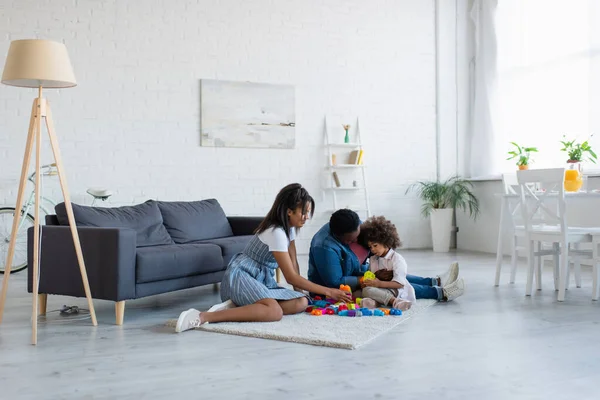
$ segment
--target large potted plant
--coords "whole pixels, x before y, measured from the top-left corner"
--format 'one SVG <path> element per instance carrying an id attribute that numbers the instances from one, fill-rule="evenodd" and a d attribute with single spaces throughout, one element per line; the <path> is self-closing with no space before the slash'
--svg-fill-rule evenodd
<path id="1" fill-rule="evenodd" d="M 581 143 L 579 143 L 575 140 L 568 141 L 565 139 L 559 142 L 563 145 L 562 151 L 567 153 L 568 157 L 564 185 L 565 190 L 569 192 L 575 192 L 579 190 L 583 183 L 581 161 L 589 161 L 596 164 L 597 156 L 596 154 L 592 149 L 587 140 Z"/>
<path id="2" fill-rule="evenodd" d="M 456 175 L 444 181 L 419 181 L 409 186 L 405 194 L 407 194 L 412 191 L 417 193 L 423 202 L 421 209 L 422 216 L 430 218 L 433 246 L 434 252 L 448 252 L 450 248 L 450 242 L 452 227 L 452 222 L 453 210 L 457 208 L 469 213 L 471 217 L 476 218 L 479 213 L 479 204 L 478 200 L 472 191 L 473 186 L 471 182 L 460 178 Z"/>
<path id="3" fill-rule="evenodd" d="M 520 146 L 514 142 L 509 142 L 513 145 L 513 149 L 508 152 L 509 157 L 506 160 L 517 159 L 516 164 L 520 170 L 527 170 L 531 161 L 531 153 L 538 151 L 536 147 L 528 147 Z"/>

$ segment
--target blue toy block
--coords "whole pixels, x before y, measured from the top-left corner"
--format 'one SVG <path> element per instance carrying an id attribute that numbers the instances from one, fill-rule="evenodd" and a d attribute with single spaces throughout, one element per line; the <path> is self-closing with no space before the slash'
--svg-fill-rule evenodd
<path id="1" fill-rule="evenodd" d="M 373 312 L 374 316 L 384 316 L 385 314 L 384 312 L 378 309 L 375 309 Z"/>
<path id="2" fill-rule="evenodd" d="M 400 316 L 402 315 L 402 311 L 398 309 L 393 308 L 391 309 L 390 310 L 390 315 Z"/>
<path id="3" fill-rule="evenodd" d="M 313 305 L 318 308 L 325 308 L 331 305 L 327 301 L 321 300 L 316 300 L 318 301 L 314 301 Z"/>
<path id="4" fill-rule="evenodd" d="M 361 308 L 362 315 L 365 316 L 373 316 L 373 311 L 369 309 L 363 308 L 362 310 Z"/>
<path id="5" fill-rule="evenodd" d="M 343 311 L 339 311 L 338 314 L 340 316 L 348 316 L 348 310 L 341 310 Z"/>

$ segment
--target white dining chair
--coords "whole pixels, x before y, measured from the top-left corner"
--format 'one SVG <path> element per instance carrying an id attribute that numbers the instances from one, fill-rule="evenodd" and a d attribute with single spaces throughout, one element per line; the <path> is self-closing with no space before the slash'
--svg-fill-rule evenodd
<path id="1" fill-rule="evenodd" d="M 592 300 L 597 301 L 599 297 L 600 293 L 599 281 L 600 279 L 600 234 L 592 234 L 592 249 L 593 275 L 592 296 Z"/>
<path id="2" fill-rule="evenodd" d="M 504 196 L 502 200 L 504 209 L 502 214 L 508 219 L 510 226 L 511 239 L 510 243 L 511 249 L 511 264 L 510 283 L 515 284 L 519 252 L 523 252 L 527 251 L 525 240 L 526 234 L 520 206 L 519 189 L 519 185 L 516 173 L 503 174 L 503 180 Z M 541 242 L 537 242 L 537 248 L 534 254 L 536 258 L 536 267 L 535 271 L 536 279 L 536 288 L 541 291 L 542 277 L 542 269 L 543 257 L 548 256 L 553 256 L 555 266 L 554 273 L 555 288 L 558 289 L 558 246 L 544 247 Z M 501 273 L 502 262 L 497 262 L 496 271 L 496 278 L 495 285 L 498 287 Z M 501 225 L 506 221 L 500 221 Z M 501 248 L 497 249 L 500 253 Z"/>
<path id="3" fill-rule="evenodd" d="M 564 187 L 564 168 L 554 168 L 550 169 L 539 169 L 520 171 L 516 172 L 519 185 L 520 203 L 525 232 L 528 263 L 528 272 L 526 288 L 526 295 L 531 296 L 533 281 L 535 249 L 536 241 L 538 246 L 542 243 L 553 243 L 553 249 L 559 252 L 559 268 L 558 301 L 564 301 L 568 278 L 569 244 L 592 243 L 592 233 L 598 232 L 600 235 L 600 229 L 569 227 L 567 223 L 567 211 Z M 579 257 L 585 256 L 585 252 L 578 250 L 572 252 Z M 538 191 L 533 187 L 544 188 Z M 555 201 L 557 206 L 552 205 Z"/>

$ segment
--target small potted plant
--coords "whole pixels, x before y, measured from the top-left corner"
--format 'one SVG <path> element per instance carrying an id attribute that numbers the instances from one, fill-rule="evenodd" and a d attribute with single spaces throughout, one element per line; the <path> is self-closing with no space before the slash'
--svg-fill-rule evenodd
<path id="1" fill-rule="evenodd" d="M 445 181 L 419 181 L 409 186 L 405 194 L 414 190 L 423 202 L 421 212 L 424 217 L 430 217 L 433 245 L 434 252 L 448 252 L 450 248 L 450 240 L 452 228 L 452 222 L 453 210 L 457 208 L 469 213 L 471 217 L 476 218 L 479 213 L 479 202 L 472 190 L 473 186 L 471 182 L 462 179 L 457 176 L 453 176 Z"/>
<path id="2" fill-rule="evenodd" d="M 536 147 L 528 147 L 520 146 L 514 142 L 510 142 L 514 148 L 508 152 L 509 156 L 506 160 L 517 159 L 516 164 L 520 170 L 527 170 L 531 161 L 531 155 L 530 153 L 538 151 Z"/>
<path id="3" fill-rule="evenodd" d="M 592 149 L 587 140 L 581 143 L 576 140 L 567 141 L 564 135 L 563 140 L 559 142 L 563 145 L 562 151 L 566 152 L 568 156 L 567 163 L 567 168 L 565 174 L 565 179 L 564 186 L 566 191 L 575 192 L 579 190 L 583 183 L 581 162 L 585 160 L 596 164 L 597 156 L 596 154 Z"/>

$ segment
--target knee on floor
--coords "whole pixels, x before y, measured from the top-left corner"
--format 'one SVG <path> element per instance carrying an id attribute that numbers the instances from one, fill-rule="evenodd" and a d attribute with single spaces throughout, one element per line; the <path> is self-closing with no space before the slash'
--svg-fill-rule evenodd
<path id="1" fill-rule="evenodd" d="M 266 306 L 264 310 L 264 317 L 265 321 L 280 321 L 283 316 L 283 311 L 281 307 L 276 300 L 270 299 L 268 300 L 272 300 L 265 303 Z"/>
<path id="2" fill-rule="evenodd" d="M 302 298 L 297 299 L 297 305 L 296 312 L 299 313 L 305 311 L 308 306 L 308 300 L 306 297 L 302 297 Z"/>

